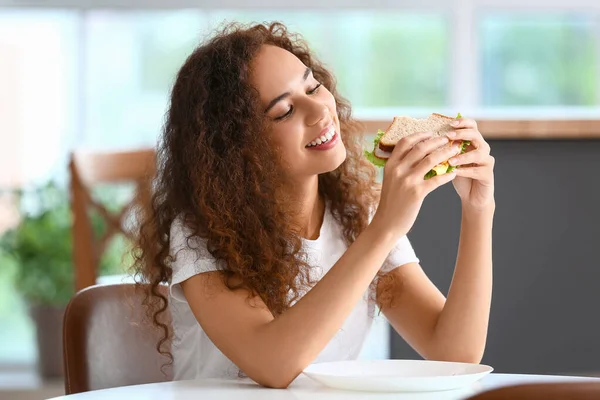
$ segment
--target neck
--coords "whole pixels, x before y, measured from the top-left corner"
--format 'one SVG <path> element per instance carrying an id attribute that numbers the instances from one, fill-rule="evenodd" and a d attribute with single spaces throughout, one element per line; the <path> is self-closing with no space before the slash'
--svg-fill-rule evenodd
<path id="1" fill-rule="evenodd" d="M 325 204 L 318 194 L 318 176 L 315 176 L 299 184 L 297 181 L 294 185 L 293 194 L 294 202 L 299 205 L 297 216 L 297 225 L 299 229 L 299 234 L 303 237 L 309 239 L 314 239 L 318 238 L 320 230 L 323 220 Z"/>

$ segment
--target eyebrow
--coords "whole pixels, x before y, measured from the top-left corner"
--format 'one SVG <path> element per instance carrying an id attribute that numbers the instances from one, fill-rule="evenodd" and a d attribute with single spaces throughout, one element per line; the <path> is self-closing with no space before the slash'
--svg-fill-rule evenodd
<path id="1" fill-rule="evenodd" d="M 271 100 L 265 110 L 265 113 L 268 113 L 279 101 L 283 100 L 291 95 L 291 93 L 290 92 L 286 92 L 282 94 Z M 303 75 L 302 81 L 305 82 L 312 71 L 311 69 L 307 67 Z"/>

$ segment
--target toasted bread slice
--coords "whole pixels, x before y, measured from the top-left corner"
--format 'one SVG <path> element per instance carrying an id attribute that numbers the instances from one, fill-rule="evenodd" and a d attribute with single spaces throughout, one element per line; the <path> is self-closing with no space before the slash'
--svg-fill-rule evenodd
<path id="1" fill-rule="evenodd" d="M 443 136 L 454 129 L 448 124 L 455 119 L 439 114 L 434 113 L 425 119 L 417 119 L 405 116 L 395 117 L 390 125 L 387 129 L 379 142 L 379 146 L 380 151 L 376 152 L 377 157 L 386 158 L 384 153 L 388 153 L 392 151 L 399 140 L 414 133 L 423 132 L 433 132 L 435 136 Z"/>

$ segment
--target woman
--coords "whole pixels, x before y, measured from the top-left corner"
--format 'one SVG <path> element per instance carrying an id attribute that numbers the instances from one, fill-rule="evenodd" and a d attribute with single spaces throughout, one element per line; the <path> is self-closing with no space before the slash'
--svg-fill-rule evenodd
<path id="1" fill-rule="evenodd" d="M 422 133 L 412 135 L 399 142 L 386 166 L 382 186 L 376 184 L 374 167 L 362 158 L 361 128 L 351 116 L 351 107 L 337 92 L 333 75 L 312 56 L 306 45 L 280 24 L 228 28 L 194 51 L 178 73 L 158 154 L 158 173 L 152 205 L 144 216 L 137 251 L 137 269 L 151 284 L 149 305 L 155 322 L 166 332 L 158 350 L 172 357 L 175 379 L 248 376 L 263 386 L 285 388 L 309 363 L 356 358 L 371 325 L 376 300 L 395 330 L 426 359 L 480 362 L 485 345 L 492 283 L 491 233 L 494 210 L 493 157 L 473 120 L 457 119 L 453 139 L 471 140 L 472 150 L 451 160 L 461 167 L 454 173 L 423 180 L 423 176 L 435 165 L 457 154 L 457 148 L 434 152 L 449 140 Z M 447 300 L 426 277 L 406 236 L 413 224 L 426 194 L 451 181 L 462 201 L 462 227 L 454 277 Z M 168 306 L 172 316 L 172 334 L 159 319 Z M 170 283 L 169 299 L 159 294 L 158 284 Z M 170 353 L 164 350 L 168 340 L 172 344 Z"/>

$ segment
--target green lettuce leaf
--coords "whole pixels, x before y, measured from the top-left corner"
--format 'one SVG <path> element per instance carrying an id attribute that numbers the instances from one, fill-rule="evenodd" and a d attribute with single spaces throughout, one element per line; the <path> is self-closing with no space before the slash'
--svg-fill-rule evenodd
<path id="1" fill-rule="evenodd" d="M 424 177 L 425 180 L 427 180 L 437 175 L 436 171 L 432 170 L 430 170 Z"/>
<path id="2" fill-rule="evenodd" d="M 375 165 L 375 166 L 380 167 L 384 167 L 387 161 L 388 160 L 381 159 L 377 157 L 376 157 L 374 153 L 376 148 L 377 148 L 382 137 L 385 133 L 383 130 L 378 130 L 377 134 L 374 140 L 374 144 L 373 151 L 368 152 L 370 151 L 365 150 L 364 152 L 366 159 Z"/>
<path id="3" fill-rule="evenodd" d="M 377 132 L 377 134 L 374 140 L 374 144 L 376 147 L 379 143 L 381 139 L 385 134 L 385 131 L 384 131 L 380 129 Z"/>
<path id="4" fill-rule="evenodd" d="M 365 156 L 369 162 L 370 161 L 373 164 L 378 167 L 384 167 L 387 161 L 388 160 L 377 158 L 374 154 L 374 152 L 370 152 L 365 150 L 364 152 Z"/>

